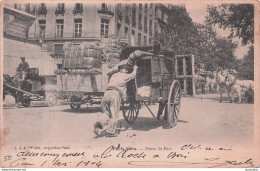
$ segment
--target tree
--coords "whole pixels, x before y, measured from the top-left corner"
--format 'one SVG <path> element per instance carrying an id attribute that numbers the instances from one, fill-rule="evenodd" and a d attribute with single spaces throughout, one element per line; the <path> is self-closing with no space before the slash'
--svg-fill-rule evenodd
<path id="1" fill-rule="evenodd" d="M 208 16 L 206 17 L 206 21 L 208 24 L 212 24 L 214 25 L 219 24 L 219 27 L 225 29 L 230 27 L 231 31 L 230 37 L 237 37 L 242 38 L 242 44 L 245 45 L 250 43 L 254 44 L 254 8 L 253 4 L 223 4 L 219 6 L 208 6 L 207 11 L 208 9 Z"/>
<path id="2" fill-rule="evenodd" d="M 248 53 L 246 54 L 240 62 L 240 64 L 238 68 L 238 70 L 240 77 L 244 78 L 242 79 L 247 79 L 254 80 L 254 48 L 252 45 L 249 49 Z"/>
<path id="3" fill-rule="evenodd" d="M 204 64 L 206 70 L 211 71 L 215 70 L 219 67 L 226 68 L 234 68 L 235 62 L 235 57 L 234 53 L 237 46 L 237 44 L 233 43 L 231 39 L 223 37 L 219 37 L 214 29 L 209 25 L 194 24 L 192 20 L 187 12 L 185 7 L 179 6 L 174 6 L 170 11 L 168 18 L 168 28 L 163 33 L 156 35 L 155 39 L 162 43 L 163 48 L 168 48 L 176 52 L 176 54 L 194 54 L 195 58 L 195 65 L 198 66 L 201 64 Z"/>
<path id="4" fill-rule="evenodd" d="M 194 39 L 195 38 L 197 34 L 197 30 L 195 26 L 187 12 L 185 7 L 179 6 L 174 6 L 170 9 L 168 17 L 168 25 L 164 32 L 163 32 L 159 34 L 155 35 L 155 39 L 159 41 L 165 49 L 169 48 L 176 52 L 176 54 L 187 54 L 193 52 L 194 47 L 196 47 L 196 45 Z"/>
<path id="5" fill-rule="evenodd" d="M 216 32 L 212 27 L 204 25 L 197 25 L 198 30 L 198 34 L 197 39 L 198 45 L 196 48 L 197 58 L 200 62 L 204 64 L 206 70 L 211 71 L 216 70 L 218 67 L 231 69 L 230 68 L 235 68 L 235 57 L 234 53 L 236 48 L 237 48 L 237 44 L 232 42 L 232 40 L 224 37 L 219 37 Z"/>

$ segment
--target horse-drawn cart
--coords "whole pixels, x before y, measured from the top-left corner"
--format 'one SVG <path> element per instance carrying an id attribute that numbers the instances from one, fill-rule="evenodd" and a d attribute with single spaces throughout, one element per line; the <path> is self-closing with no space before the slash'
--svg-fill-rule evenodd
<path id="1" fill-rule="evenodd" d="M 18 72 L 12 77 L 7 74 L 3 75 L 4 79 L 3 84 L 3 99 L 4 97 L 4 100 L 6 95 L 10 95 L 14 97 L 16 102 L 16 103 L 20 103 L 25 107 L 29 107 L 31 103 L 31 101 L 44 101 L 46 102 L 48 106 L 53 106 L 57 103 L 57 99 L 55 87 L 51 89 L 50 89 L 46 87 L 54 86 L 48 84 L 50 77 L 44 76 L 39 75 L 39 72 L 37 68 L 29 68 L 27 72 Z"/>
<path id="2" fill-rule="evenodd" d="M 128 82 L 127 87 L 127 99 L 122 104 L 122 110 L 125 121 L 130 124 L 134 123 L 138 116 L 140 107 L 145 105 L 154 118 L 156 117 L 152 110 L 149 108 L 148 103 L 159 103 L 159 109 L 157 115 L 158 118 L 162 113 L 165 109 L 165 115 L 164 119 L 167 119 L 168 123 L 168 127 L 173 127 L 176 123 L 179 116 L 181 101 L 181 86 L 179 81 L 178 81 L 174 72 L 175 62 L 175 53 L 171 51 L 162 51 L 161 54 L 154 51 L 155 47 L 129 47 L 123 51 L 121 59 L 122 60 L 126 59 L 131 53 L 137 50 L 145 51 L 150 53 L 150 55 L 145 55 L 135 59 L 128 59 L 128 61 L 133 62 L 138 66 L 137 74 L 135 80 Z"/>

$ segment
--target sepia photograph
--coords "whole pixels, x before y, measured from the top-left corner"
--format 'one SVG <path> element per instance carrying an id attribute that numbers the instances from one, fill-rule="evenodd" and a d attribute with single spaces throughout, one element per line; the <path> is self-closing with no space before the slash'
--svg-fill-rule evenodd
<path id="1" fill-rule="evenodd" d="M 82 1 L 76 0 L 64 1 L 1 0 L 1 26 L 0 47 L 1 63 L 0 136 L 0 168 L 7 168 L 256 168 L 260 168 L 260 108 L 259 90 L 260 78 L 259 26 L 260 2 L 256 0 L 240 1 L 203 0 L 190 1 L 170 0 L 158 1 L 154 0 L 148 1 Z"/>

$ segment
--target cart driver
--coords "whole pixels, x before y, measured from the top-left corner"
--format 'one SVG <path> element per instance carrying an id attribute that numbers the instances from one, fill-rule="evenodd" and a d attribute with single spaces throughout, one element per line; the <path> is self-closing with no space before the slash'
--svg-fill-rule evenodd
<path id="1" fill-rule="evenodd" d="M 110 79 L 107 90 L 106 91 L 102 99 L 102 112 L 107 114 L 106 115 L 110 118 L 103 121 L 96 122 L 94 125 L 94 132 L 97 136 L 102 130 L 106 130 L 105 136 L 108 137 L 115 137 L 119 134 L 116 130 L 119 114 L 120 109 L 121 101 L 126 99 L 126 83 L 135 78 L 138 66 L 134 65 L 132 73 L 129 73 L 129 70 L 133 68 L 126 64 L 123 64 L 119 66 L 118 67 L 119 72 L 113 74 Z"/>
<path id="2" fill-rule="evenodd" d="M 24 80 L 24 79 L 29 68 L 29 64 L 26 62 L 25 61 L 25 57 L 21 57 L 21 62 L 17 68 L 16 70 L 18 74 L 19 72 L 20 78 Z"/>

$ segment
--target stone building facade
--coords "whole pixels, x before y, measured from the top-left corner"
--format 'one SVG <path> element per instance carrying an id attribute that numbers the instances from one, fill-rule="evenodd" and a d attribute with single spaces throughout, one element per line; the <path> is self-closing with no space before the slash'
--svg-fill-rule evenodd
<path id="1" fill-rule="evenodd" d="M 162 32 L 167 27 L 168 11 L 170 5 L 166 4 L 140 3 L 133 3 L 129 4 L 119 3 L 115 4 L 99 3 L 95 3 L 91 4 L 87 3 L 41 3 L 39 4 L 12 4 L 14 8 L 21 10 L 36 16 L 36 20 L 29 29 L 28 36 L 29 40 L 37 41 L 43 44 L 48 52 L 54 57 L 60 57 L 64 56 L 64 48 L 71 46 L 77 46 L 88 41 L 98 41 L 109 38 L 114 38 L 129 44 L 130 45 L 137 45 L 141 46 L 146 45 L 152 45 L 156 34 Z"/>

